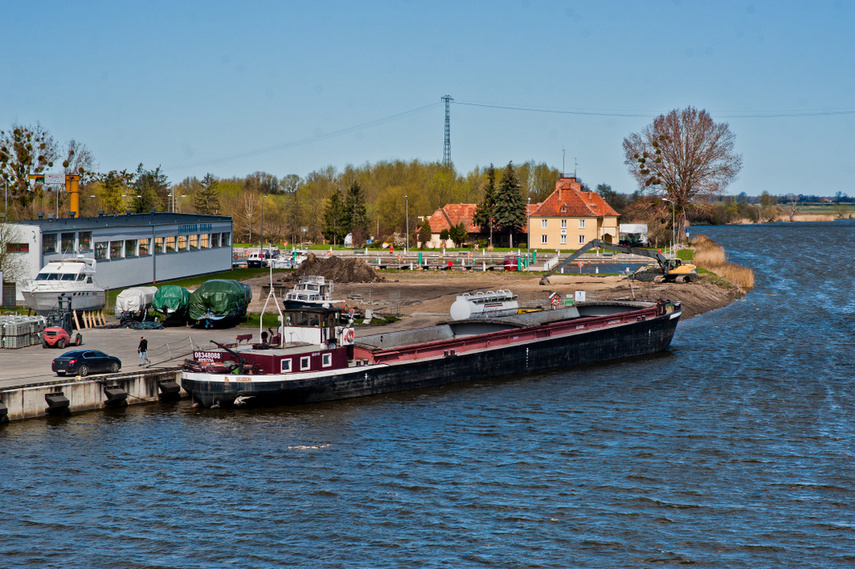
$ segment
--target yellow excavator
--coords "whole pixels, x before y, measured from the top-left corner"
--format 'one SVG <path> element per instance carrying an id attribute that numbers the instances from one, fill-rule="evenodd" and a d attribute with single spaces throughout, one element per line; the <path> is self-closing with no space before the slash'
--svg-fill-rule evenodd
<path id="1" fill-rule="evenodd" d="M 641 281 L 652 281 L 657 283 L 668 282 L 674 282 L 683 283 L 696 281 L 701 278 L 695 265 L 688 263 L 684 263 L 678 258 L 669 259 L 657 251 L 653 250 L 623 246 L 610 243 L 596 239 L 587 243 L 545 274 L 539 281 L 541 285 L 549 285 L 548 277 L 564 268 L 593 248 L 600 248 L 653 258 L 657 261 L 658 266 L 643 268 L 633 274 L 633 279 Z"/>

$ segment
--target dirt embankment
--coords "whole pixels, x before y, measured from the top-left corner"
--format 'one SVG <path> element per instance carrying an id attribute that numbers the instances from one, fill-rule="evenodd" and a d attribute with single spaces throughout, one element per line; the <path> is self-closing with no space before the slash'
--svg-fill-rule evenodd
<path id="1" fill-rule="evenodd" d="M 746 293 L 736 287 L 727 288 L 704 279 L 700 282 L 683 284 L 630 282 L 625 278 L 614 276 L 553 275 L 549 277 L 550 285 L 539 285 L 541 273 L 492 272 L 403 271 L 380 276 L 360 259 L 332 257 L 328 259 L 309 259 L 297 272 L 274 275 L 274 282 L 290 285 L 302 275 L 320 275 L 333 280 L 336 299 L 345 300 L 350 308 L 371 309 L 384 314 L 407 316 L 411 323 L 447 318 L 450 307 L 457 295 L 482 291 L 508 290 L 517 295 L 521 306 L 547 305 L 549 295 L 553 292 L 572 298 L 576 291 L 585 291 L 587 300 L 602 300 L 620 298 L 634 298 L 640 300 L 666 299 L 682 302 L 685 319 L 728 305 Z M 254 287 L 254 299 L 249 312 L 260 312 L 266 297 L 262 295 L 261 287 L 268 284 L 268 277 L 260 277 L 247 282 Z"/>

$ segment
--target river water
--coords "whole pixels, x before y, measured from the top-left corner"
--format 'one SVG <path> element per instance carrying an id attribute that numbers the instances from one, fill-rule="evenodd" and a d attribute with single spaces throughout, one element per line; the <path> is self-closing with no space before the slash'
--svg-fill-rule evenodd
<path id="1" fill-rule="evenodd" d="M 307 407 L 258 411 L 204 411 L 179 403 L 13 423 L 0 430 L 0 565 L 7 567 L 185 568 L 259 567 L 387 568 L 410 567 L 643 567 L 691 564 L 703 567 L 855 567 L 855 299 L 854 222 L 693 228 L 723 244 L 733 261 L 756 269 L 756 290 L 732 305 L 681 323 L 670 351 L 656 356 L 544 374 Z"/>

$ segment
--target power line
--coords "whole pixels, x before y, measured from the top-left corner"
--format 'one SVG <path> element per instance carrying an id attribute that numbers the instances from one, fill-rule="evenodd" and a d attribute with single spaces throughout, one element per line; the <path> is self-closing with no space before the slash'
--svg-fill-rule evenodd
<path id="1" fill-rule="evenodd" d="M 631 111 L 633 112 L 572 110 L 491 104 L 460 101 L 454 101 L 455 104 L 468 106 L 527 112 L 588 116 L 596 116 L 620 118 L 649 118 L 658 116 L 663 113 Z M 855 115 L 855 109 L 838 110 L 760 111 L 734 112 L 717 116 L 720 118 L 727 119 L 797 118 L 801 117 Z"/>
<path id="2" fill-rule="evenodd" d="M 307 144 L 359 130 L 376 126 L 393 121 L 436 107 L 439 103 L 432 103 L 427 105 L 357 125 L 315 136 L 296 140 L 266 147 L 195 162 L 171 166 L 163 169 L 165 171 L 179 170 L 241 158 Z"/>

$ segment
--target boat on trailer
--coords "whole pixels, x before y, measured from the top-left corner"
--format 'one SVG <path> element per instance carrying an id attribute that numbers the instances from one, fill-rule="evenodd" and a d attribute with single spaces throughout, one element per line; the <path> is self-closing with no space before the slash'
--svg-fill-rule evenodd
<path id="1" fill-rule="evenodd" d="M 106 289 L 95 283 L 96 260 L 91 258 L 77 257 L 50 261 L 40 270 L 35 278 L 27 281 L 20 291 L 28 306 L 39 314 L 46 315 L 57 306 L 59 297 L 63 296 L 71 299 L 70 309 L 80 311 L 92 311 L 104 309 L 106 302 Z"/>
<path id="2" fill-rule="evenodd" d="M 196 404 L 205 407 L 256 405 L 291 405 L 352 398 L 563 368 L 659 352 L 668 349 L 682 312 L 680 304 L 663 300 L 653 302 L 616 300 L 578 303 L 573 306 L 494 316 L 487 314 L 415 329 L 376 333 L 356 338 L 351 315 L 334 306 L 304 306 L 280 311 L 281 324 L 271 342 L 237 347 L 218 343 L 211 349 L 194 351 L 193 360 L 186 360 L 182 373 L 182 385 Z"/>

